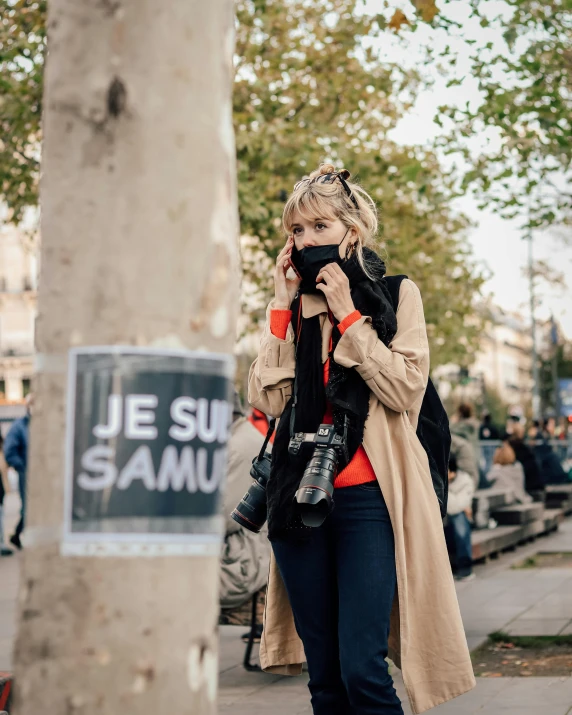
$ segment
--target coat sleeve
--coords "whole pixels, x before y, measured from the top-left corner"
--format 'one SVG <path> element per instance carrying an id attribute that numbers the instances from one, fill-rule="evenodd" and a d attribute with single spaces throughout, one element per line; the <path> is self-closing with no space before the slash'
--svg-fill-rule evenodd
<path id="1" fill-rule="evenodd" d="M 293 380 L 295 371 L 295 354 L 294 333 L 290 325 L 284 340 L 273 335 L 270 329 L 270 312 L 272 308 L 272 302 L 267 311 L 266 322 L 258 354 L 249 371 L 248 394 L 248 401 L 252 406 L 273 417 L 280 417 L 292 393 Z"/>
<path id="2" fill-rule="evenodd" d="M 334 361 L 347 368 L 355 368 L 366 382 L 375 396 L 387 407 L 398 412 L 404 412 L 412 407 L 423 394 L 426 388 L 429 374 L 429 349 L 422 303 L 419 289 L 413 281 L 406 279 L 401 282 L 397 314 L 397 331 L 388 348 L 379 338 L 372 325 L 371 318 L 363 316 L 346 330 L 338 343 L 334 355 Z"/>
<path id="3" fill-rule="evenodd" d="M 6 437 L 4 445 L 4 456 L 8 465 L 13 468 L 19 473 L 25 472 L 24 453 L 24 446 L 23 441 L 24 437 L 22 427 L 19 422 L 15 422 L 12 426 Z"/>

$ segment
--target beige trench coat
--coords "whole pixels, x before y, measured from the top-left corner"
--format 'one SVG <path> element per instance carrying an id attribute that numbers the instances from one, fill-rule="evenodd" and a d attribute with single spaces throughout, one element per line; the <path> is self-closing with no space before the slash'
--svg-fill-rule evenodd
<path id="1" fill-rule="evenodd" d="M 415 283 L 407 279 L 401 284 L 397 314 L 398 330 L 389 348 L 379 340 L 369 318 L 364 316 L 347 330 L 341 338 L 334 353 L 335 362 L 348 368 L 355 367 L 371 389 L 369 414 L 365 427 L 363 445 L 379 481 L 390 515 L 394 534 L 397 587 L 390 618 L 389 657 L 401 669 L 412 712 L 420 713 L 471 690 L 476 685 L 447 551 L 438 501 L 433 488 L 426 454 L 416 435 L 416 426 L 429 372 L 429 351 L 421 295 Z M 297 635 L 289 602 L 276 563 L 272 557 L 260 657 L 263 669 L 278 674 L 300 675 L 304 657 L 303 646 Z M 258 356 L 251 368 L 249 378 L 249 402 L 271 416 L 279 417 L 291 395 L 295 363 L 295 350 L 291 325 L 284 341 L 270 334 L 268 318 Z M 332 327 L 328 319 L 326 302 L 322 296 L 303 295 L 302 310 L 304 318 L 321 315 L 323 344 L 322 359 L 326 360 Z"/>

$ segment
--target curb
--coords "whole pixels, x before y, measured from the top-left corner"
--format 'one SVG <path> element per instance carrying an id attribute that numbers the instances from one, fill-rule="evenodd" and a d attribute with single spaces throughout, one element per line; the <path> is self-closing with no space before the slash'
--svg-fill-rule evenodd
<path id="1" fill-rule="evenodd" d="M 0 671 L 0 715 L 1 715 L 2 711 L 9 711 L 9 708 L 11 700 L 11 695 L 13 683 L 12 674 L 8 672 L 4 672 Z"/>

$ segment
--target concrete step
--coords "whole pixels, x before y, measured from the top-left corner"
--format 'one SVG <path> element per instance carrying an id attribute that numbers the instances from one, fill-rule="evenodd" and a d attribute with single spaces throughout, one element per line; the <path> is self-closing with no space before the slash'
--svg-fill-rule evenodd
<path id="1" fill-rule="evenodd" d="M 560 485 L 548 485 L 545 490 L 545 497 L 546 505 L 550 508 L 562 508 L 566 514 L 572 513 L 572 483 L 568 484 Z"/>
<path id="2" fill-rule="evenodd" d="M 488 556 L 499 552 L 518 543 L 521 538 L 522 526 L 499 526 L 494 529 L 486 529 L 474 531 L 471 536 L 473 561 L 478 561 Z"/>
<path id="3" fill-rule="evenodd" d="M 529 504 L 516 504 L 504 507 L 493 511 L 492 515 L 499 525 L 511 525 L 524 524 L 541 519 L 544 511 L 544 504 L 534 502 Z"/>
<path id="4" fill-rule="evenodd" d="M 517 525 L 499 526 L 494 529 L 473 530 L 471 537 L 473 561 L 477 561 L 523 543 L 535 537 L 555 530 L 565 517 L 562 509 L 545 509 L 540 519 Z"/>
<path id="5" fill-rule="evenodd" d="M 544 503 L 546 500 L 546 494 L 543 488 L 540 490 L 529 490 L 528 492 L 532 497 L 535 502 L 539 502 Z"/>
<path id="6" fill-rule="evenodd" d="M 570 498 L 563 500 L 559 498 L 553 499 L 548 494 L 547 496 L 546 507 L 553 509 L 561 509 L 567 514 L 572 513 L 572 498 Z"/>
<path id="7" fill-rule="evenodd" d="M 475 528 L 479 529 L 487 527 L 491 513 L 494 509 L 499 509 L 513 502 L 514 498 L 512 490 L 508 489 L 491 487 L 491 488 L 478 490 L 475 492 L 472 504 L 473 518 Z"/>
<path id="8" fill-rule="evenodd" d="M 545 490 L 546 494 L 560 494 L 570 496 L 572 496 L 572 482 L 567 484 L 557 485 L 546 485 Z"/>
<path id="9" fill-rule="evenodd" d="M 490 510 L 503 507 L 513 502 L 513 494 L 512 490 L 492 487 L 493 488 L 476 490 L 474 494 L 473 501 L 474 505 L 479 502 L 488 504 L 489 511 Z"/>

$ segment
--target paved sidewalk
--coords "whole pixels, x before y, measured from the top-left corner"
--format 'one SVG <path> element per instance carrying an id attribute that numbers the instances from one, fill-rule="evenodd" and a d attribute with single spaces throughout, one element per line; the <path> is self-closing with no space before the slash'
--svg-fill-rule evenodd
<path id="1" fill-rule="evenodd" d="M 511 564 L 539 551 L 572 551 L 572 519 L 568 518 L 556 533 L 506 554 L 486 565 L 476 567 L 477 580 L 456 585 L 469 647 L 473 649 L 486 639 L 488 633 L 501 629 L 516 633 L 531 632 L 542 628 L 545 633 L 572 633 L 572 569 L 554 568 L 510 570 Z M 244 645 L 239 641 L 245 627 L 221 627 L 219 715 L 312 715 L 305 677 L 286 678 L 259 673 L 246 673 L 241 666 Z M 475 690 L 429 711 L 439 715 L 572 715 L 572 678 L 479 678 Z M 11 667 L 11 651 L 15 628 L 15 607 L 20 557 L 0 558 L 0 671 Z M 396 689 L 403 703 L 405 715 L 411 715 L 399 670 L 391 666 Z M 17 498 L 12 493 L 7 500 L 8 521 L 10 526 L 17 513 Z"/>

